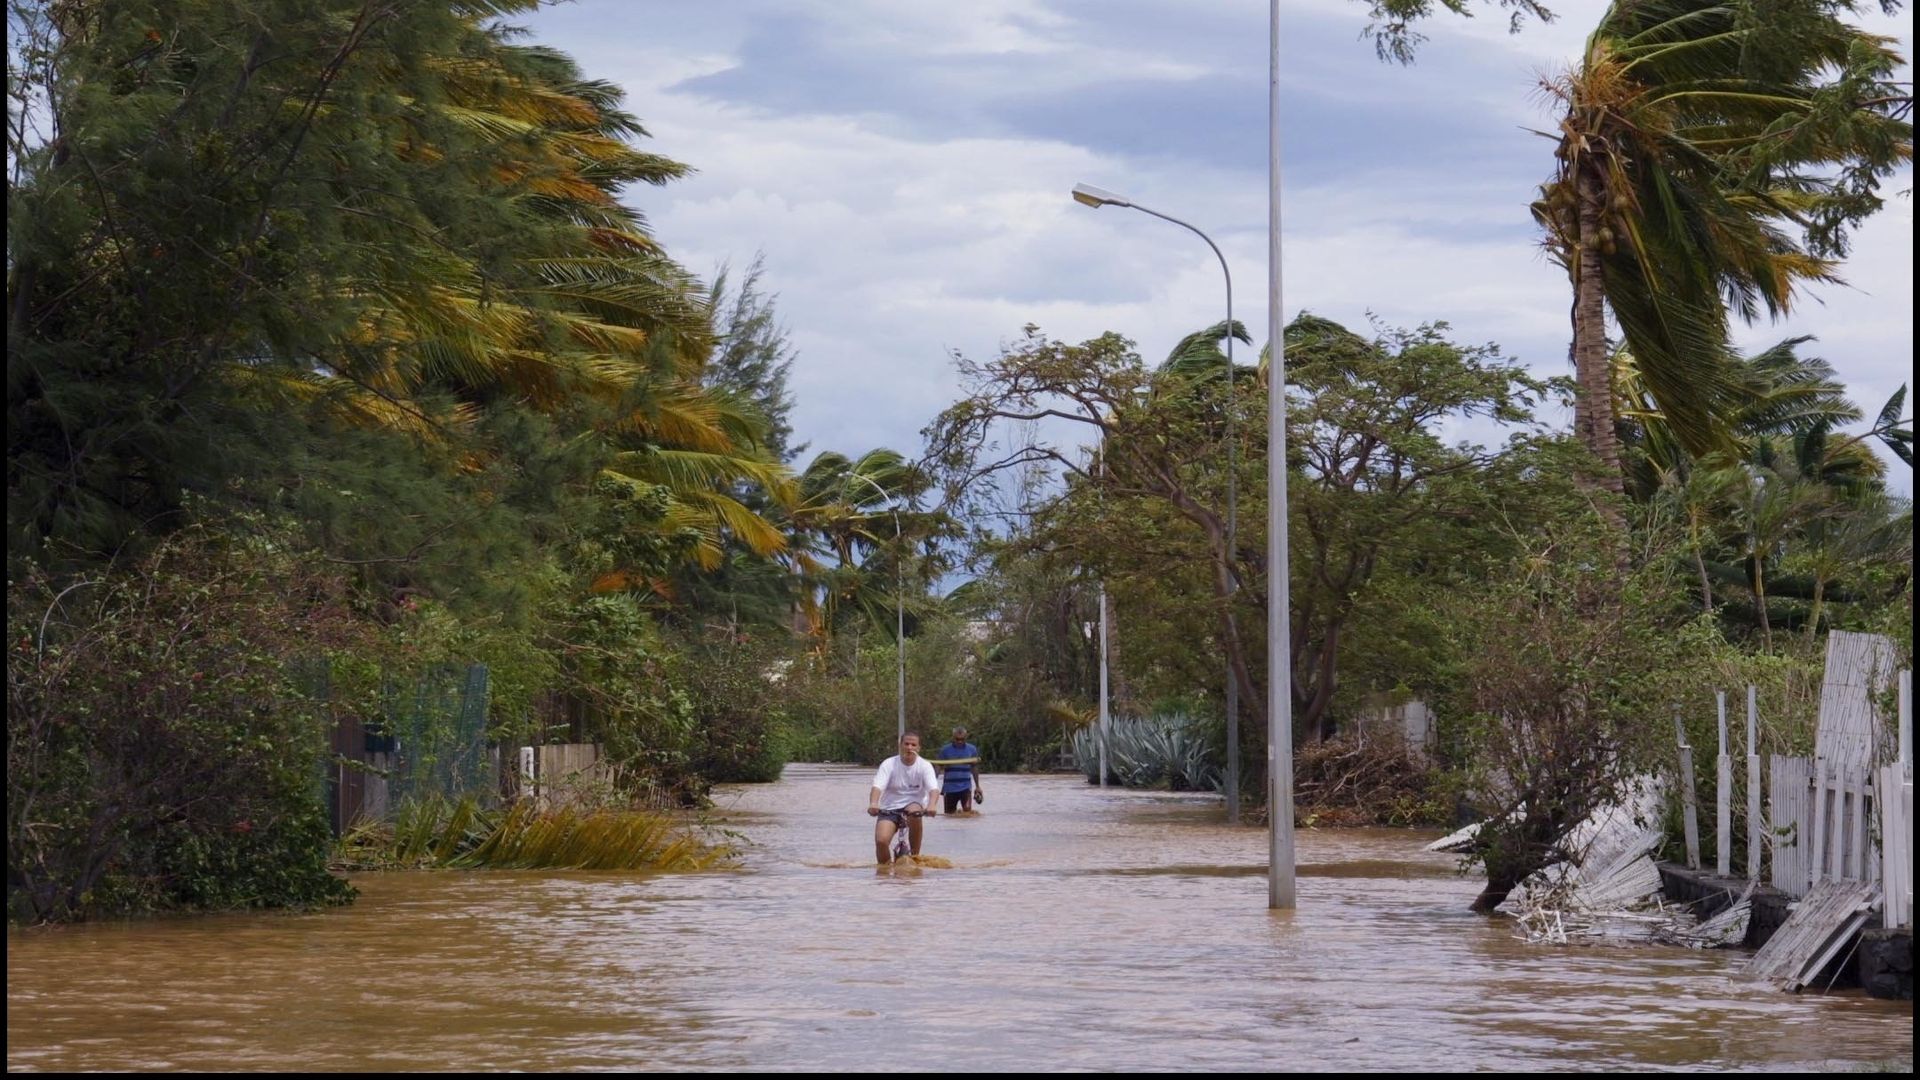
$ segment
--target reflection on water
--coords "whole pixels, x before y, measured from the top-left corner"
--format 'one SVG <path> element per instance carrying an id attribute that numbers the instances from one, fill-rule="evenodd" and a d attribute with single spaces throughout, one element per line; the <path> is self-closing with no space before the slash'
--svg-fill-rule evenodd
<path id="1" fill-rule="evenodd" d="M 1419 851 L 1430 835 L 1378 829 L 1301 832 L 1298 911 L 1265 910 L 1264 832 L 1225 828 L 1216 804 L 1202 797 L 1098 790 L 1073 777 L 997 777 L 995 806 L 969 818 L 929 821 L 924 851 L 952 868 L 875 871 L 864 769 L 795 765 L 780 784 L 726 789 L 719 817 L 749 841 L 740 869 L 670 878 L 624 874 L 436 873 L 363 875 L 354 907 L 310 915 L 246 915 L 74 927 L 9 935 L 7 1065 L 13 1069 L 876 1069 L 878 1044 L 948 1051 L 951 1069 L 1439 1069 L 1815 1067 L 1911 1058 L 1912 1006 L 1852 996 L 1781 996 L 1736 976 L 1740 955 L 1659 948 L 1534 948 L 1465 910 L 1478 885 L 1452 874 L 1453 858 Z"/>

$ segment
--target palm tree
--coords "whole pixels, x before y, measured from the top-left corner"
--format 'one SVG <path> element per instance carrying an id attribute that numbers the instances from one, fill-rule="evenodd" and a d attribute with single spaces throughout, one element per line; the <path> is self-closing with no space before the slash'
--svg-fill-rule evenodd
<path id="1" fill-rule="evenodd" d="M 1617 349 L 1613 362 L 1614 405 L 1633 453 L 1629 470 L 1635 496 L 1665 510 L 1684 528 L 1705 611 L 1715 612 L 1714 578 L 1744 583 L 1755 598 L 1754 624 L 1770 639 L 1773 617 L 1769 601 L 1789 595 L 1806 602 L 1806 630 L 1814 634 L 1826 616 L 1837 584 L 1854 593 L 1868 589 L 1883 569 L 1899 574 L 1902 535 L 1911 518 L 1884 495 L 1886 467 L 1866 443 L 1878 437 L 1904 458 L 1911 443 L 1911 421 L 1901 417 L 1906 388 L 1896 392 L 1865 431 L 1843 437 L 1837 431 L 1864 418 L 1827 360 L 1801 353 L 1809 338 L 1796 336 L 1748 357 L 1729 352 L 1725 361 L 1735 391 L 1722 412 L 1728 447 L 1697 458 L 1688 453 L 1648 391 L 1630 349 Z"/>
<path id="2" fill-rule="evenodd" d="M 1171 374 L 1197 380 L 1219 378 L 1224 371 L 1225 357 L 1223 346 L 1228 334 L 1228 325 L 1223 321 L 1203 329 L 1187 334 L 1174 346 L 1155 374 Z M 1232 337 L 1245 344 L 1252 345 L 1251 335 L 1243 324 L 1236 320 L 1232 327 Z M 1235 373 L 1236 382 L 1256 373 L 1250 369 L 1239 368 Z"/>
<path id="3" fill-rule="evenodd" d="M 1763 464 L 1736 462 L 1726 466 L 1730 496 L 1724 521 L 1725 538 L 1743 566 L 1746 582 L 1754 601 L 1764 648 L 1772 649 L 1772 626 L 1768 603 L 1768 565 L 1780 556 L 1787 541 L 1813 522 L 1833 512 L 1833 497 L 1829 491 L 1802 476 L 1791 461 L 1776 460 Z"/>
<path id="4" fill-rule="evenodd" d="M 423 411 L 416 400 L 431 389 L 451 391 L 464 406 L 439 420 L 456 422 L 491 400 L 518 400 L 551 414 L 586 398 L 615 403 L 638 378 L 696 380 L 712 339 L 711 314 L 698 282 L 666 255 L 618 193 L 628 183 L 663 184 L 688 172 L 685 166 L 630 144 L 644 129 L 619 107 L 619 88 L 583 78 L 571 60 L 549 49 L 507 44 L 499 33 L 478 28 L 466 54 L 431 58 L 441 94 L 433 101 L 410 100 L 424 119 L 391 134 L 397 158 L 419 164 L 461 160 L 494 195 L 498 219 L 473 226 L 478 241 L 454 244 L 440 240 L 449 229 L 428 211 L 396 205 L 381 192 L 341 191 L 340 202 L 376 229 L 415 238 L 409 245 L 370 246 L 349 291 L 361 304 L 357 323 L 307 375 L 311 391 L 359 420 L 419 427 Z"/>
<path id="5" fill-rule="evenodd" d="M 1836 507 L 1833 513 L 1811 523 L 1795 543 L 1795 550 L 1786 561 L 1786 568 L 1812 579 L 1811 600 L 1805 630 L 1810 637 L 1818 632 L 1833 586 L 1844 580 L 1911 565 L 1912 545 L 1911 507 L 1896 507 L 1886 496 L 1876 493 L 1848 505 Z"/>
<path id="6" fill-rule="evenodd" d="M 451 252 L 426 243 L 406 258 L 373 263 L 359 286 L 368 300 L 358 337 L 337 361 L 306 378 L 361 421 L 417 427 L 426 407 L 414 404 L 433 391 L 450 392 L 462 405 L 441 421 L 459 422 L 490 401 L 508 398 L 555 416 L 591 402 L 613 416 L 595 432 L 610 454 L 603 477 L 630 490 L 664 487 L 670 503 L 658 529 L 694 532 L 693 557 L 700 567 L 719 568 L 729 536 L 762 558 L 786 547 L 781 530 L 738 499 L 740 484 L 762 488 L 776 505 L 791 498 L 790 477 L 766 446 L 765 420 L 723 391 L 700 385 L 713 340 L 710 300 L 697 281 L 669 258 L 618 194 L 628 182 L 660 184 L 686 174 L 685 166 L 630 144 L 645 129 L 619 107 L 621 91 L 609 83 L 584 80 L 570 58 L 548 49 L 495 41 L 487 52 L 439 59 L 445 98 L 431 106 L 480 151 L 503 195 L 516 259 L 487 266 L 474 251 Z M 600 587 L 634 587 L 642 582 L 619 571 L 600 577 Z M 453 150 L 416 144 L 407 152 L 429 156 Z"/>
<path id="7" fill-rule="evenodd" d="M 1801 355 L 1799 348 L 1813 339 L 1800 335 L 1746 357 L 1728 348 L 1722 362 L 1731 386 L 1718 417 L 1726 439 L 1717 451 L 1744 459 L 1756 459 L 1764 443 L 1775 453 L 1799 441 L 1821 452 L 1802 463 L 1809 474 L 1830 478 L 1834 482 L 1879 482 L 1885 473 L 1882 463 L 1864 445 L 1865 438 L 1882 437 L 1898 452 L 1903 422 L 1897 416 L 1905 391 L 1896 395 L 1872 430 L 1839 443 L 1828 438 L 1835 429 L 1862 420 L 1862 412 L 1849 396 L 1832 365 L 1822 358 Z M 1634 495 L 1644 499 L 1674 478 L 1687 479 L 1692 458 L 1670 419 L 1653 397 L 1634 354 L 1624 346 L 1614 351 L 1611 367 L 1614 412 L 1630 456 L 1627 470 Z"/>
<path id="8" fill-rule="evenodd" d="M 839 626 L 845 610 L 860 611 L 866 620 L 891 631 L 898 586 L 894 576 L 874 573 L 881 563 L 905 558 L 899 545 L 923 523 L 915 512 L 896 513 L 892 504 L 912 493 L 916 472 L 900 453 L 884 448 L 870 451 L 856 460 L 828 450 L 815 456 L 797 478 L 798 497 L 788 511 L 789 528 L 816 554 L 833 560 L 831 565 L 814 563 L 818 601 L 810 588 L 805 605 L 810 629 L 824 640 Z"/>
<path id="9" fill-rule="evenodd" d="M 790 543 L 786 555 L 802 584 L 796 629 L 817 635 L 823 648 L 831 636 L 858 618 L 856 625 L 870 623 L 890 635 L 895 632 L 898 602 L 904 597 L 905 628 L 911 633 L 921 619 L 944 612 L 943 602 L 928 590 L 944 565 L 942 543 L 958 536 L 961 526 L 943 505 L 919 510 L 912 501 L 925 490 L 926 473 L 895 451 L 882 447 L 853 460 L 831 450 L 815 456 L 795 481 L 796 499 L 783 510 Z"/>
<path id="10" fill-rule="evenodd" d="M 1639 366 L 1646 389 L 1682 445 L 1695 455 L 1726 446 L 1723 409 L 1736 388 L 1725 362 L 1729 308 L 1747 321 L 1788 311 L 1799 283 L 1833 280 L 1848 228 L 1878 207 L 1877 183 L 1911 155 L 1911 126 L 1902 118 L 1907 97 L 1889 78 L 1902 61 L 1889 42 L 1841 21 L 1854 0 L 1637 0 L 1609 6 L 1576 68 L 1542 86 L 1565 109 L 1556 137 L 1559 166 L 1532 207 L 1552 256 L 1569 274 L 1573 289 L 1571 358 L 1577 375 L 1576 430 L 1604 466 L 1603 485 L 1620 492 L 1621 446 L 1615 430 L 1606 323 L 1610 311 Z"/>
<path id="11" fill-rule="evenodd" d="M 153 159 L 117 153 L 111 188 L 92 178 L 102 223 L 139 222 L 143 241 L 103 267 L 195 297 L 187 330 L 155 333 L 155 341 L 197 341 L 187 373 L 165 347 L 130 352 L 183 402 L 190 391 L 264 428 L 314 407 L 347 424 L 401 431 L 452 468 L 476 471 L 512 451 L 465 438 L 478 419 L 505 409 L 538 411 L 572 444 L 608 458 L 607 484 L 667 493 L 668 513 L 636 515 L 670 530 L 694 529 L 693 559 L 712 566 L 732 537 L 763 557 L 783 547 L 782 533 L 736 498 L 744 484 L 767 488 L 776 503 L 788 479 L 768 450 L 766 423 L 701 381 L 715 339 L 710 299 L 698 281 L 668 256 L 621 194 L 629 184 L 666 184 L 688 168 L 635 145 L 645 131 L 621 106 L 617 86 L 585 79 L 570 59 L 550 49 L 517 45 L 495 18 L 533 9 L 534 0 L 478 0 L 453 5 L 400 5 L 372 19 L 401 36 L 339 54 L 338 69 L 316 67 L 305 53 L 278 57 L 273 31 L 260 27 L 250 56 L 215 34 L 211 44 L 160 44 L 170 70 L 195 76 L 166 101 L 172 120 L 99 129 Z M 101 323 L 80 305 L 141 309 L 146 303 L 110 303 L 116 290 L 55 286 L 54 298 L 74 312 L 49 338 Z M 174 137 L 211 150 L 178 186 L 153 169 Z M 169 477 L 159 485 L 130 483 L 114 494 L 145 519 L 180 486 Z M 180 438 L 163 409 L 151 426 L 168 435 L 167 456 L 185 461 L 213 440 Z M 25 274 L 8 276 L 14 310 L 48 282 L 35 253 Z M 33 430 L 63 458 L 89 453 L 59 433 L 72 409 Z M 361 39 L 318 4 L 302 34 Z M 78 497 L 98 504 L 85 483 L 43 483 L 49 504 Z M 80 166 L 48 153 L 46 193 L 73 187 L 58 178 Z M 99 4 L 67 11 L 83 34 Z M 154 212 L 187 199 L 202 218 Z M 115 79 L 101 76 L 102 109 L 121 93 Z M 310 106 L 297 125 L 286 121 L 296 99 Z M 246 20 L 231 12 L 208 17 L 210 26 Z M 138 379 L 114 384 L 137 397 Z"/>
<path id="12" fill-rule="evenodd" d="M 1684 461 L 1673 469 L 1661 469 L 1654 499 L 1679 518 L 1685 530 L 1699 585 L 1703 612 L 1711 615 L 1715 609 L 1712 575 L 1709 570 L 1710 546 L 1742 474 L 1727 469 L 1701 468 Z"/>

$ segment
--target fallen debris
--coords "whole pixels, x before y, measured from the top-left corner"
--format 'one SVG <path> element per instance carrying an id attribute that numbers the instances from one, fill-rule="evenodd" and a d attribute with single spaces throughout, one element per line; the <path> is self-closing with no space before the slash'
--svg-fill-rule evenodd
<path id="1" fill-rule="evenodd" d="M 1696 948 L 1721 948 L 1737 946 L 1745 940 L 1751 916 L 1754 885 L 1750 883 L 1747 889 L 1738 900 L 1707 920 L 1691 927 L 1669 926 L 1656 932 L 1656 937 L 1662 942 Z"/>
<path id="2" fill-rule="evenodd" d="M 1431 852 L 1463 853 L 1469 850 L 1480 831 L 1488 822 L 1472 822 L 1460 829 L 1425 846 L 1424 850 Z M 1505 820 L 1508 816 L 1524 820 L 1524 806 L 1501 818 L 1488 820 Z"/>
<path id="3" fill-rule="evenodd" d="M 1875 910 L 1879 897 L 1879 885 L 1860 881 L 1829 879 L 1816 884 L 1804 899 L 1800 900 L 1784 925 L 1749 961 L 1745 974 L 1765 980 L 1787 991 L 1797 990 L 1817 977 L 1859 933 Z"/>
<path id="4" fill-rule="evenodd" d="M 1650 775 L 1636 778 L 1618 803 L 1597 810 L 1569 834 L 1565 846 L 1573 857 L 1537 872 L 1496 909 L 1513 915 L 1529 941 L 1550 944 L 1664 942 L 1703 948 L 1737 944 L 1744 936 L 1746 904 L 1738 915 L 1716 917 L 1703 924 L 1685 907 L 1666 904 L 1661 894 L 1661 878 L 1651 855 L 1661 843 L 1660 818 L 1665 790 L 1659 778 Z"/>

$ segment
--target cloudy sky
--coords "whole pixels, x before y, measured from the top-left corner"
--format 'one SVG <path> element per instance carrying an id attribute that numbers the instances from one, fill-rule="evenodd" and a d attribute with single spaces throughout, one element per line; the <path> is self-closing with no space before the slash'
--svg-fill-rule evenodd
<path id="1" fill-rule="evenodd" d="M 919 429 L 958 394 L 950 350 L 984 358 L 1031 322 L 1068 341 L 1117 329 L 1157 361 L 1183 333 L 1221 319 L 1225 292 L 1214 256 L 1191 233 L 1128 209 L 1079 207 L 1067 195 L 1082 180 L 1194 223 L 1221 244 L 1235 278 L 1235 315 L 1265 337 L 1267 4 L 1254 0 L 730 0 L 714 3 L 572 0 L 526 20 L 536 39 L 573 53 L 590 75 L 620 83 L 658 150 L 696 168 L 692 179 L 630 194 L 668 248 L 696 273 L 765 253 L 766 278 L 800 355 L 793 374 L 795 436 L 815 450 L 919 449 Z M 1567 373 L 1568 283 L 1540 254 L 1527 206 L 1552 165 L 1549 110 L 1535 91 L 1541 75 L 1564 67 L 1605 5 L 1598 0 L 1549 0 L 1560 20 L 1510 35 L 1501 12 L 1433 19 L 1416 66 L 1382 65 L 1361 35 L 1366 9 L 1354 0 L 1286 0 L 1283 4 L 1284 304 L 1364 327 L 1368 311 L 1398 326 L 1447 319 L 1459 340 L 1495 343 L 1542 374 Z M 1903 193 L 1861 231 L 1842 286 L 1808 295 L 1792 321 L 1741 330 L 1742 344 L 1760 347 L 1790 334 L 1809 334 L 1872 413 L 1912 371 L 1912 203 Z M 1911 14 L 1868 21 L 1911 53 Z M 1910 492 L 1910 471 L 1894 462 L 1892 486 Z"/>

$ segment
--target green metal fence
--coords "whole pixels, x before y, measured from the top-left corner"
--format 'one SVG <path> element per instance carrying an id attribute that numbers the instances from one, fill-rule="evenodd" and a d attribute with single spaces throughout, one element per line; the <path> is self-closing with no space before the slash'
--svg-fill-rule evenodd
<path id="1" fill-rule="evenodd" d="M 488 669 L 481 664 L 439 666 L 411 678 L 383 679 L 383 713 L 377 734 L 391 741 L 384 749 L 394 755 L 388 779 L 390 804 L 437 795 L 452 798 L 496 790 L 495 766 L 486 744 Z"/>
<path id="2" fill-rule="evenodd" d="M 361 820 L 382 818 L 403 801 L 438 796 L 455 799 L 471 794 L 487 799 L 498 792 L 499 779 L 495 756 L 487 741 L 489 674 L 485 665 L 436 665 L 424 671 L 383 673 L 376 715 L 362 719 L 356 711 L 333 708 L 329 675 L 323 663 L 301 673 L 302 681 L 316 699 L 331 733 L 329 749 L 320 764 L 320 778 L 336 834 Z"/>

